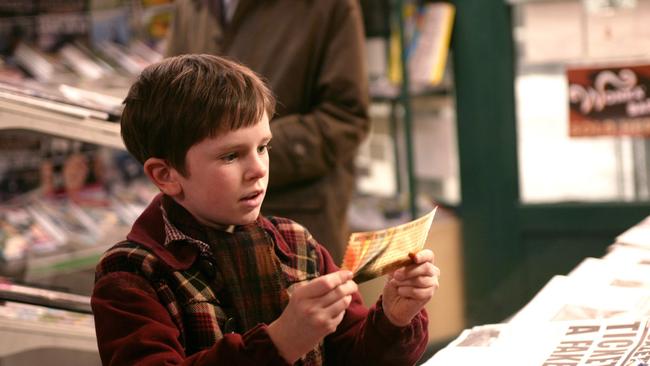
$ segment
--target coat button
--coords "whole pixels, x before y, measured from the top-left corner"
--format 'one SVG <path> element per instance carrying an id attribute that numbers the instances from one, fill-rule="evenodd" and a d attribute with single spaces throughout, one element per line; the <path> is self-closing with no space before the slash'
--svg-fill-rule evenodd
<path id="1" fill-rule="evenodd" d="M 305 156 L 307 152 L 306 146 L 300 143 L 296 143 L 293 147 L 295 154 L 301 157 Z"/>
<path id="2" fill-rule="evenodd" d="M 216 274 L 216 270 L 214 265 L 210 260 L 204 259 L 200 259 L 198 265 L 200 271 L 209 279 L 214 279 L 214 278 Z"/>
<path id="3" fill-rule="evenodd" d="M 224 334 L 229 333 L 235 333 L 236 331 L 237 323 L 235 319 L 231 317 L 229 317 L 226 321 L 225 323 L 223 332 Z"/>

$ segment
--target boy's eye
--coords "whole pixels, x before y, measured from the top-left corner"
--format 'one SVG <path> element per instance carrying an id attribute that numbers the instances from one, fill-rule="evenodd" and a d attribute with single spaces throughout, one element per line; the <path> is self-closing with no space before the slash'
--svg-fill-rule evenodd
<path id="1" fill-rule="evenodd" d="M 221 160 L 228 162 L 232 162 L 233 161 L 237 158 L 237 154 L 235 153 L 231 153 L 221 156 Z"/>
<path id="2" fill-rule="evenodd" d="M 271 147 L 270 143 L 267 143 L 267 144 L 259 146 L 258 149 L 258 153 L 263 153 L 271 149 Z"/>

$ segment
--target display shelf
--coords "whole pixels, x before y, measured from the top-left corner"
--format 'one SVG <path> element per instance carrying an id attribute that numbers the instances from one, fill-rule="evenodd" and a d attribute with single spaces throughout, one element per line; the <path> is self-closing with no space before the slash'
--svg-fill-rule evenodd
<path id="1" fill-rule="evenodd" d="M 399 86 L 393 85 L 387 86 L 383 85 L 380 87 L 375 87 L 371 86 L 370 94 L 372 101 L 376 103 L 387 102 L 387 103 L 400 101 L 399 100 L 402 91 Z M 411 98 L 426 97 L 443 97 L 452 95 L 452 87 L 444 85 L 446 86 L 424 87 L 419 87 L 417 88 L 411 87 L 409 94 Z"/>
<path id="2" fill-rule="evenodd" d="M 577 0 L 506 0 L 506 4 L 517 5 L 529 3 L 539 3 L 546 2 L 544 3 L 553 2 L 574 2 Z"/>
<path id="3" fill-rule="evenodd" d="M 120 127 L 118 123 L 106 121 L 83 114 L 82 108 L 68 110 L 68 111 L 32 107 L 19 102 L 0 98 L 0 129 L 11 129 L 32 130 L 56 136 L 64 137 L 90 143 L 120 149 L 125 149 L 120 134 Z"/>
<path id="4" fill-rule="evenodd" d="M 0 346 L 0 364 L 34 364 L 24 361 L 39 359 L 45 352 L 52 356 L 47 365 L 59 365 L 70 364 L 76 360 L 84 360 L 82 364 L 99 364 L 93 317 L 89 297 L 15 284 L 0 277 Z"/>
<path id="5" fill-rule="evenodd" d="M 5 356 L 27 350 L 37 348 L 56 348 L 73 349 L 77 348 L 96 352 L 97 350 L 94 328 L 78 326 L 70 326 L 58 324 L 48 324 L 43 322 L 33 323 L 18 319 L 0 319 L 0 340 L 2 353 L 0 356 Z"/>
<path id="6" fill-rule="evenodd" d="M 47 365 L 55 365 L 73 364 L 96 365 L 101 364 L 98 353 L 93 319 L 91 314 L 87 314 L 10 301 L 5 301 L 0 306 L 0 364 L 33 364 L 25 360 L 42 361 L 42 355 L 48 354 Z"/>
<path id="7" fill-rule="evenodd" d="M 90 303 L 90 298 L 86 296 L 34 287 L 20 285 L 5 281 L 0 277 L 0 299 L 4 301 L 13 301 L 25 304 L 31 304 L 35 306 L 44 306 L 49 308 L 56 309 L 62 314 L 66 311 L 70 311 L 78 313 L 92 314 Z M 0 310 L 0 318 L 6 316 L 6 309 Z"/>

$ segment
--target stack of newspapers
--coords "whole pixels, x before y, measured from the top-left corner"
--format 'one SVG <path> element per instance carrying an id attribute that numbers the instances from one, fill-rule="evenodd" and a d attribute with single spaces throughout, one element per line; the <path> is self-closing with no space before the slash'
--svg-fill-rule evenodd
<path id="1" fill-rule="evenodd" d="M 423 364 L 429 366 L 481 364 L 506 366 L 517 365 L 575 366 L 584 365 L 637 366 L 650 366 L 650 216 L 643 221 L 620 235 L 603 258 L 586 258 L 566 276 L 555 276 L 543 287 L 535 297 L 506 323 L 483 325 L 464 330 L 459 337 Z"/>

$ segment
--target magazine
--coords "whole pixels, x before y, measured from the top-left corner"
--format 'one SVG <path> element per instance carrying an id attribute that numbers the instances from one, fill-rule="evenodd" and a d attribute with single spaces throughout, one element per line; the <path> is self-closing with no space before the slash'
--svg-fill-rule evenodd
<path id="1" fill-rule="evenodd" d="M 126 185 L 116 185 L 112 187 L 111 196 L 112 198 L 111 203 L 118 213 L 121 219 L 131 224 L 141 214 L 151 201 L 159 192 L 156 186 L 143 179 L 133 181 Z"/>
<path id="2" fill-rule="evenodd" d="M 16 207 L 4 206 L 0 208 L 0 258 L 9 261 L 24 258 L 29 252 L 36 253 L 50 252 L 54 250 L 62 244 L 59 238 L 44 226 L 40 224 L 32 214 L 26 209 L 22 207 Z"/>
<path id="3" fill-rule="evenodd" d="M 98 43 L 98 51 L 113 63 L 117 65 L 122 69 L 132 75 L 139 75 L 141 72 L 149 63 L 142 59 L 130 53 L 121 46 L 107 41 Z"/>
<path id="4" fill-rule="evenodd" d="M 57 65 L 49 60 L 39 52 L 23 43 L 19 43 L 19 44 L 14 51 L 14 56 L 17 63 L 21 66 L 32 76 L 38 81 L 45 82 L 52 80 L 57 70 Z"/>
<path id="5" fill-rule="evenodd" d="M 96 243 L 101 233 L 99 229 L 93 220 L 77 206 L 66 201 L 51 201 L 37 200 L 30 207 L 30 211 L 34 216 L 38 216 L 41 222 L 46 223 L 45 226 L 49 228 L 54 228 L 66 238 L 65 242 L 70 241 L 75 243 L 91 245 Z"/>
<path id="6" fill-rule="evenodd" d="M 0 98 L 9 101 L 23 105 L 57 112 L 63 114 L 82 119 L 93 118 L 104 120 L 108 120 L 110 116 L 106 113 L 80 107 L 68 104 L 51 101 L 39 98 L 36 98 L 9 93 L 0 90 Z"/>
<path id="7" fill-rule="evenodd" d="M 78 74 L 80 77 L 90 79 L 98 79 L 106 76 L 105 71 L 100 65 L 86 55 L 79 49 L 72 44 L 67 44 L 58 51 L 61 57 L 68 67 Z"/>
<path id="8" fill-rule="evenodd" d="M 420 26 L 416 28 L 413 43 L 413 48 L 409 55 L 408 65 L 413 84 L 428 84 L 437 85 L 441 83 L 445 69 L 453 25 L 453 21 L 455 14 L 455 8 L 453 4 L 445 2 L 436 2 L 432 3 L 426 3 L 421 10 L 421 18 L 418 23 Z"/>
<path id="9" fill-rule="evenodd" d="M 90 117 L 104 120 L 115 121 L 119 120 L 122 110 L 121 99 L 78 88 L 63 84 L 56 88 L 52 87 L 47 87 L 46 84 L 36 83 L 28 80 L 18 81 L 12 81 L 4 80 L 0 82 L 0 95 L 5 99 L 39 108 L 57 111 L 62 113 L 69 114 L 83 118 Z"/>

